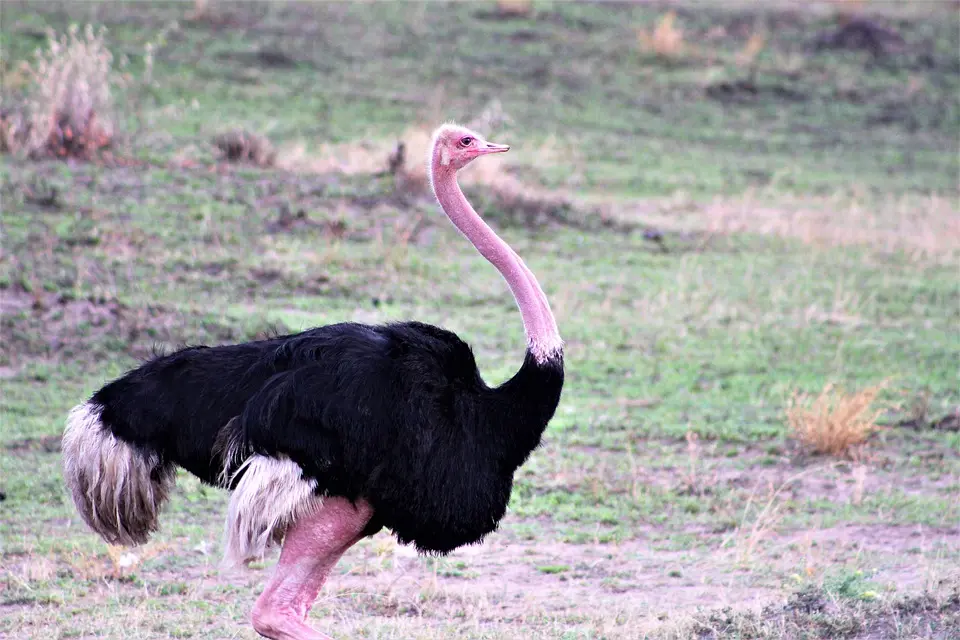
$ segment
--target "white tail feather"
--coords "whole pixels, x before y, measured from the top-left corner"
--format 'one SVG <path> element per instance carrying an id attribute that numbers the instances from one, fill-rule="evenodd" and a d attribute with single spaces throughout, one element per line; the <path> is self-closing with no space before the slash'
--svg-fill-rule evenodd
<path id="1" fill-rule="evenodd" d="M 102 408 L 88 402 L 74 407 L 69 414 L 62 439 L 62 458 L 65 480 L 77 509 L 86 524 L 109 543 L 132 546 L 144 543 L 158 527 L 159 512 L 173 485 L 175 471 L 171 465 L 163 464 L 157 454 L 138 449 L 114 436 L 101 420 Z"/>
<path id="2" fill-rule="evenodd" d="M 253 455 L 242 463 L 233 476 L 244 473 L 231 496 L 225 528 L 225 543 L 224 562 L 227 566 L 240 564 L 263 557 L 272 544 L 281 542 L 288 527 L 298 519 L 318 509 L 322 504 L 322 498 L 315 494 L 317 480 L 304 478 L 301 468 L 290 459 Z"/>

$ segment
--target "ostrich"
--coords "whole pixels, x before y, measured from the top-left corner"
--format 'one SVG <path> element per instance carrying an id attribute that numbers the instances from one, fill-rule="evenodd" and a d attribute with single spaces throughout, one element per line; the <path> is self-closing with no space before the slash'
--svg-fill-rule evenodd
<path id="1" fill-rule="evenodd" d="M 416 321 L 373 326 L 345 322 L 274 338 L 234 345 L 189 347 L 152 359 L 106 385 L 69 413 L 62 443 L 65 479 L 78 511 L 88 526 L 109 543 L 129 546 L 144 543 L 158 526 L 158 514 L 173 485 L 177 465 L 206 483 L 232 491 L 225 526 L 225 562 L 237 565 L 262 556 L 275 543 L 282 547 L 275 571 L 252 609 L 252 623 L 258 634 L 276 640 L 314 640 L 328 637 L 306 626 L 306 616 L 332 568 L 353 544 L 386 528 L 422 553 L 445 554 L 461 546 L 478 543 L 497 528 L 508 504 L 515 471 L 536 447 L 558 404 L 564 379 L 562 341 L 544 293 L 522 259 L 476 214 L 459 187 L 456 173 L 479 156 L 509 151 L 464 127 L 447 124 L 435 130 L 428 160 L 432 190 L 448 218 L 505 279 L 521 311 L 528 346 L 519 372 L 498 387 L 488 387 L 481 378 L 471 348 L 452 332 Z"/>

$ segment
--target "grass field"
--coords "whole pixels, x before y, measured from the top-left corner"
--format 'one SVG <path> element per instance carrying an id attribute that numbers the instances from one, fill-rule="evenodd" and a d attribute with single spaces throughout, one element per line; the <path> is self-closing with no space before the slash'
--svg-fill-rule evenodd
<path id="1" fill-rule="evenodd" d="M 218 570 L 226 495 L 181 473 L 158 536 L 132 553 L 107 547 L 81 524 L 60 475 L 59 437 L 68 408 L 157 348 L 232 341 L 338 321 L 422 320 L 453 329 L 472 344 L 487 382 L 504 381 L 520 365 L 524 348 L 520 318 L 502 280 L 452 229 L 421 183 L 424 132 L 448 118 L 473 125 L 512 151 L 463 175 L 469 197 L 542 281 L 566 341 L 567 387 L 542 447 L 519 472 L 507 518 L 486 543 L 439 560 L 419 557 L 382 532 L 347 554 L 311 615 L 312 624 L 339 638 L 960 638 L 960 160 L 960 34 L 955 3 L 858 3 L 858 10 L 902 39 L 880 48 L 816 46 L 838 27 L 835 4 L 759 8 L 761 3 L 674 3 L 677 33 L 662 25 L 668 6 L 544 1 L 522 15 L 504 15 L 487 3 L 214 3 L 197 18 L 186 3 L 4 3 L 0 6 L 4 108 L 30 87 L 19 65 L 45 44 L 44 29 L 89 23 L 107 26 L 106 40 L 128 79 L 113 95 L 119 134 L 109 159 L 94 162 L 0 156 L 2 241 L 0 268 L 0 638 L 254 638 L 247 614 L 275 559 L 241 571 Z M 847 456 L 820 456 L 792 437 L 785 412 L 795 393 L 816 394 L 832 382 L 853 393 L 885 382 L 877 402 L 880 429 Z M 273 166 L 226 162 L 211 141 L 236 128 L 267 136 L 277 152 Z M 407 169 L 386 170 L 398 139 L 407 142 Z"/>

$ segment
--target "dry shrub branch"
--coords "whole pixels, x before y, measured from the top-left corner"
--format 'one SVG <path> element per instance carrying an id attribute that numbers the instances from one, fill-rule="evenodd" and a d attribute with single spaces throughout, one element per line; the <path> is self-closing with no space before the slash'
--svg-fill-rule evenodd
<path id="1" fill-rule="evenodd" d="M 882 383 L 856 392 L 850 393 L 829 383 L 817 397 L 801 393 L 795 394 L 787 404 L 786 417 L 794 438 L 815 452 L 838 457 L 857 458 L 861 447 L 872 433 L 880 429 L 875 422 L 885 410 L 875 407 L 875 401 L 886 383 Z"/>

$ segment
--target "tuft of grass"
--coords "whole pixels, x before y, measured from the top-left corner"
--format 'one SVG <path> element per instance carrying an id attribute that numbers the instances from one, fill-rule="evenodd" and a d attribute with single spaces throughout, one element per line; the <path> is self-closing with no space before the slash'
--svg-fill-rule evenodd
<path id="1" fill-rule="evenodd" d="M 838 22 L 843 23 L 863 14 L 864 10 L 865 0 L 831 0 L 834 6 L 835 16 Z"/>
<path id="2" fill-rule="evenodd" d="M 234 129 L 218 135 L 214 138 L 214 144 L 220 152 L 223 159 L 230 162 L 247 163 L 262 167 L 270 167 L 274 165 L 277 155 L 270 141 L 265 136 L 255 133 L 240 129 Z"/>
<path id="3" fill-rule="evenodd" d="M 686 52 L 688 48 L 684 40 L 683 32 L 676 25 L 676 11 L 670 11 L 661 17 L 653 31 L 649 33 L 640 29 L 637 34 L 640 47 L 643 52 L 650 53 L 660 58 L 668 60 L 675 60 L 681 58 Z"/>
<path id="4" fill-rule="evenodd" d="M 187 20 L 200 20 L 208 16 L 208 0 L 194 0 L 194 5 L 192 10 L 187 15 Z"/>
<path id="5" fill-rule="evenodd" d="M 113 87 L 118 78 L 113 69 L 113 57 L 106 44 L 106 28 L 97 29 L 88 24 L 82 31 L 74 24 L 59 38 L 52 30 L 48 32 L 47 48 L 36 51 L 34 63 L 23 66 L 27 79 L 26 100 L 21 108 L 8 111 L 0 120 L 0 151 L 26 156 L 65 156 L 88 157 L 113 143 L 115 128 Z"/>
<path id="6" fill-rule="evenodd" d="M 537 567 L 537 570 L 541 573 L 550 575 L 557 574 L 561 574 L 569 571 L 570 567 L 566 565 L 545 565 Z"/>
<path id="7" fill-rule="evenodd" d="M 823 589 L 828 593 L 843 598 L 866 601 L 871 601 L 877 598 L 877 587 L 869 581 L 862 570 L 858 569 L 853 571 L 847 570 L 841 571 L 834 575 L 829 576 L 824 580 Z"/>
<path id="8" fill-rule="evenodd" d="M 878 427 L 875 421 L 884 411 L 873 406 L 884 384 L 877 385 L 855 392 L 848 392 L 829 383 L 816 398 L 798 392 L 789 401 L 786 410 L 786 418 L 794 438 L 815 452 L 838 457 L 855 458 L 859 448 Z"/>
<path id="9" fill-rule="evenodd" d="M 765 33 L 757 31 L 753 33 L 747 41 L 742 49 L 737 53 L 736 58 L 737 63 L 742 67 L 755 70 L 757 58 L 767 44 L 767 37 Z"/>
<path id="10" fill-rule="evenodd" d="M 532 0 L 497 0 L 496 3 L 497 14 L 502 17 L 517 18 L 530 16 L 533 12 L 533 4 Z"/>

